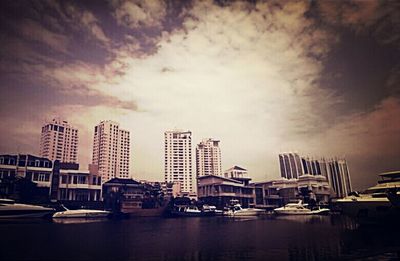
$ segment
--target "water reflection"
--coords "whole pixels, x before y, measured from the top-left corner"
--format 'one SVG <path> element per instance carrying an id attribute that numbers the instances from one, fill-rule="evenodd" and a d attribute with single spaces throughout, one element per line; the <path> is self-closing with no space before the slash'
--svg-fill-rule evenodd
<path id="1" fill-rule="evenodd" d="M 350 217 L 334 216 L 272 216 L 237 218 L 212 217 L 208 218 L 142 218 L 122 220 L 109 220 L 65 219 L 61 225 L 55 221 L 0 223 L 0 260 L 19 259 L 52 260 L 56 259 L 71 260 L 81 259 L 90 260 L 195 260 L 326 260 L 364 258 L 384 259 L 396 257 L 400 244 L 398 236 L 400 232 L 393 228 L 358 226 Z M 67 222 L 68 226 L 63 225 Z"/>

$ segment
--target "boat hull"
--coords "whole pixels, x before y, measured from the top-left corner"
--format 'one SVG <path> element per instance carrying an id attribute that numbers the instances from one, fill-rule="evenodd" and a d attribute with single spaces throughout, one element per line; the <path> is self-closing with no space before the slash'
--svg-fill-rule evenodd
<path id="1" fill-rule="evenodd" d="M 313 210 L 295 211 L 297 210 L 274 209 L 275 213 L 279 215 L 316 215 L 327 214 L 331 211 L 328 209 Z"/>
<path id="2" fill-rule="evenodd" d="M 340 209 L 342 213 L 348 216 L 356 218 L 360 223 L 371 223 L 394 222 L 398 222 L 400 215 L 400 209 L 392 205 L 392 204 L 388 199 L 384 198 L 379 199 L 367 198 L 354 198 L 352 199 L 337 200 L 334 204 Z"/>
<path id="3" fill-rule="evenodd" d="M 68 210 L 66 211 L 58 212 L 53 215 L 53 218 L 102 218 L 107 217 L 109 216 L 111 212 L 107 211 L 96 210 L 88 211 L 72 210 Z"/>
<path id="4" fill-rule="evenodd" d="M 5 219 L 26 218 L 41 218 L 50 215 L 54 213 L 54 209 L 40 206 L 23 204 L 20 204 L 16 203 L 18 204 L 1 205 L 0 208 L 0 219 Z"/>
<path id="5" fill-rule="evenodd" d="M 254 209 L 241 209 L 243 210 L 235 211 L 228 211 L 223 214 L 227 216 L 239 217 L 243 216 L 244 217 L 253 216 L 257 216 L 262 214 L 266 212 L 264 210 Z"/>
<path id="6" fill-rule="evenodd" d="M 53 211 L 55 210 L 50 210 L 48 211 L 36 211 L 32 212 L 32 211 L 25 212 L 19 211 L 15 211 L 4 213 L 0 213 L 0 219 L 6 219 L 25 218 L 42 218 L 50 215 L 55 212 Z"/>

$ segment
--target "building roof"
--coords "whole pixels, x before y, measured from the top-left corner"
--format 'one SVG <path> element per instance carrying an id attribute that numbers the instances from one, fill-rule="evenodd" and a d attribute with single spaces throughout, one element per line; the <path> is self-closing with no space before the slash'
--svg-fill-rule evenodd
<path id="1" fill-rule="evenodd" d="M 238 170 L 247 171 L 247 170 L 243 168 L 236 165 L 234 166 L 227 170 L 227 171 L 232 170 Z"/>
<path id="2" fill-rule="evenodd" d="M 240 184 L 244 184 L 243 183 L 237 180 L 229 178 L 221 177 L 223 176 L 209 175 L 204 175 L 206 176 L 201 176 L 196 179 L 199 179 L 214 178 L 220 179 L 224 181 L 224 180 L 227 181 L 236 183 Z"/>
<path id="3" fill-rule="evenodd" d="M 137 185 L 141 185 L 141 183 L 132 179 L 130 179 L 114 178 L 104 183 L 104 185 L 109 184 L 118 184 L 127 185 L 132 184 Z"/>
<path id="4" fill-rule="evenodd" d="M 393 171 L 389 172 L 386 172 L 379 174 L 379 176 L 389 178 L 395 178 L 400 177 L 400 171 Z"/>

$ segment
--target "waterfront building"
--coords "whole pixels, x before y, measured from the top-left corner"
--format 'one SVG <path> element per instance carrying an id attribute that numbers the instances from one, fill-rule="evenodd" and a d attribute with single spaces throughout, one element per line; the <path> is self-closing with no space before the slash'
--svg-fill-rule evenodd
<path id="1" fill-rule="evenodd" d="M 255 196 L 254 191 L 254 187 L 248 184 L 249 178 L 244 179 L 242 178 L 230 178 L 218 176 L 210 175 L 198 177 L 198 199 L 203 202 L 208 204 L 217 206 L 219 208 L 223 208 L 229 204 L 230 200 L 235 199 L 239 200 L 240 204 L 245 207 L 249 207 L 252 203 L 253 205 Z"/>
<path id="2" fill-rule="evenodd" d="M 299 192 L 297 179 L 290 179 L 282 178 L 280 179 L 267 181 L 265 182 L 258 182 L 253 184 L 255 188 L 255 198 L 256 206 L 259 207 L 273 209 L 284 205 L 291 201 L 299 198 Z"/>
<path id="3" fill-rule="evenodd" d="M 189 131 L 171 130 L 173 131 L 166 131 L 164 134 L 165 147 L 164 148 L 165 155 L 164 160 L 164 174 L 165 182 L 169 183 L 172 182 L 179 182 L 182 195 L 193 196 L 196 192 L 196 184 L 195 179 L 193 175 L 192 168 L 192 153 L 191 132 Z"/>
<path id="4" fill-rule="evenodd" d="M 12 187 L 5 184 L 12 185 L 11 182 L 19 178 L 24 178 L 36 184 L 37 187 L 45 194 L 49 195 L 50 191 L 51 181 L 53 170 L 53 163 L 50 159 L 35 156 L 27 154 L 9 155 L 0 155 L 0 183 L 3 189 L 1 192 L 6 194 L 11 193 Z"/>
<path id="5" fill-rule="evenodd" d="M 161 189 L 166 198 L 179 197 L 177 196 L 181 195 L 181 187 L 179 182 L 161 182 Z"/>
<path id="6" fill-rule="evenodd" d="M 235 165 L 227 170 L 224 171 L 224 177 L 227 178 L 234 179 L 239 181 L 246 185 L 248 185 L 251 179 L 248 175 L 247 169 L 240 167 Z"/>
<path id="7" fill-rule="evenodd" d="M 296 179 L 288 179 L 284 178 L 265 182 L 254 183 L 255 191 L 255 197 L 256 207 L 273 208 L 285 205 L 290 202 L 301 199 L 307 201 L 312 199 L 320 203 L 328 203 L 330 198 L 332 195 L 332 191 L 326 178 L 321 175 L 313 175 L 305 174 Z"/>
<path id="8" fill-rule="evenodd" d="M 96 126 L 94 130 L 93 153 L 92 163 L 98 166 L 99 176 L 100 174 L 103 183 L 113 178 L 129 178 L 130 140 L 130 132 L 120 128 L 118 123 L 109 120 L 107 121 L 102 121 Z"/>
<path id="9" fill-rule="evenodd" d="M 68 201 L 78 201 L 82 202 L 93 201 L 101 201 L 101 188 L 102 190 L 101 182 L 101 178 L 98 174 L 97 170 L 97 166 L 89 165 L 89 170 L 85 171 L 79 169 L 79 164 L 70 164 L 60 163 L 59 182 L 57 190 L 56 195 L 57 200 L 65 202 Z"/>
<path id="10" fill-rule="evenodd" d="M 304 173 L 301 162 L 300 157 L 297 153 L 285 153 L 283 154 L 279 154 L 279 161 L 280 167 L 281 177 L 288 179 L 296 179 L 300 176 L 304 174 Z"/>
<path id="11" fill-rule="evenodd" d="M 78 129 L 70 125 L 67 121 L 58 119 L 56 118 L 49 122 L 46 122 L 44 126 L 42 127 L 40 143 L 40 149 L 39 153 L 40 157 L 49 159 L 50 161 L 58 160 L 62 162 L 78 163 L 77 155 L 78 153 Z"/>
<path id="12" fill-rule="evenodd" d="M 203 140 L 197 145 L 196 150 L 196 176 L 199 177 L 203 176 L 208 175 L 222 176 L 221 159 L 221 151 L 219 145 L 220 141 L 209 138 Z"/>
<path id="13" fill-rule="evenodd" d="M 304 175 L 322 176 L 325 177 L 328 183 L 332 187 L 334 194 L 331 196 L 340 198 L 344 197 L 350 193 L 352 189 L 350 176 L 346 159 L 328 159 L 322 158 L 318 160 L 308 157 L 303 157 L 293 153 L 279 154 L 279 160 L 281 177 L 288 179 L 297 179 Z"/>
<path id="14" fill-rule="evenodd" d="M 132 179 L 127 179 L 113 178 L 103 184 L 103 195 L 105 203 L 105 207 L 114 211 L 128 214 L 131 216 L 161 216 L 164 212 L 167 206 L 167 202 L 164 197 L 159 182 L 139 182 Z"/>
<path id="15" fill-rule="evenodd" d="M 19 199 L 20 194 L 31 193 L 30 198 L 25 200 L 31 201 L 37 200 L 44 202 L 51 200 L 59 200 L 64 202 L 69 201 L 101 201 L 101 180 L 96 171 L 91 168 L 87 171 L 79 170 L 79 164 L 75 163 L 60 163 L 58 160 L 52 161 L 48 159 L 31 155 L 19 154 L 17 155 L 0 155 L 0 196 L 7 196 Z M 23 179 L 25 183 L 25 191 L 19 191 L 18 184 Z M 35 186 L 27 190 L 27 182 L 32 182 Z M 28 190 L 34 190 L 33 194 Z"/>

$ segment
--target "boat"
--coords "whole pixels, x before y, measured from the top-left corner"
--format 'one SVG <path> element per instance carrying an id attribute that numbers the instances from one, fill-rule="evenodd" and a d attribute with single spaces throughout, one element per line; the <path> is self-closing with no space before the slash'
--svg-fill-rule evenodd
<path id="1" fill-rule="evenodd" d="M 326 214 L 330 212 L 330 209 L 317 207 L 318 208 L 312 209 L 308 208 L 308 204 L 303 204 L 301 199 L 296 203 L 289 203 L 282 207 L 274 209 L 274 212 L 279 215 L 311 215 L 322 214 Z"/>
<path id="2" fill-rule="evenodd" d="M 192 217 L 198 217 L 203 215 L 202 211 L 198 209 L 198 207 L 194 205 L 175 205 L 172 210 L 171 213 L 172 216 Z"/>
<path id="3" fill-rule="evenodd" d="M 107 217 L 112 213 L 109 211 L 100 210 L 88 209 L 81 209 L 71 210 L 62 205 L 62 207 L 66 210 L 54 213 L 52 217 L 55 218 L 100 218 Z"/>
<path id="4" fill-rule="evenodd" d="M 210 216 L 223 215 L 223 211 L 221 210 L 219 210 L 215 207 L 217 206 L 210 205 L 204 204 L 206 205 L 203 205 L 201 210 L 203 215 L 206 216 Z"/>
<path id="5" fill-rule="evenodd" d="M 257 216 L 262 214 L 266 212 L 262 209 L 252 208 L 242 208 L 242 207 L 238 200 L 231 200 L 230 205 L 230 206 L 227 211 L 224 212 L 224 215 L 227 216 L 235 217 L 248 216 Z"/>
<path id="6" fill-rule="evenodd" d="M 0 199 L 0 218 L 3 219 L 26 218 L 41 218 L 51 214 L 55 211 L 53 208 L 51 208 L 35 205 L 15 203 L 15 201 L 10 199 Z"/>
<path id="7" fill-rule="evenodd" d="M 369 188 L 363 193 L 353 192 L 348 196 L 342 199 L 337 199 L 332 202 L 342 213 L 355 218 L 362 223 L 374 223 L 388 221 L 395 221 L 397 222 L 400 217 L 400 213 L 399 200 L 400 194 L 399 190 L 400 186 L 400 171 L 394 171 L 390 172 L 385 172 L 377 175 L 381 178 L 376 185 Z"/>

